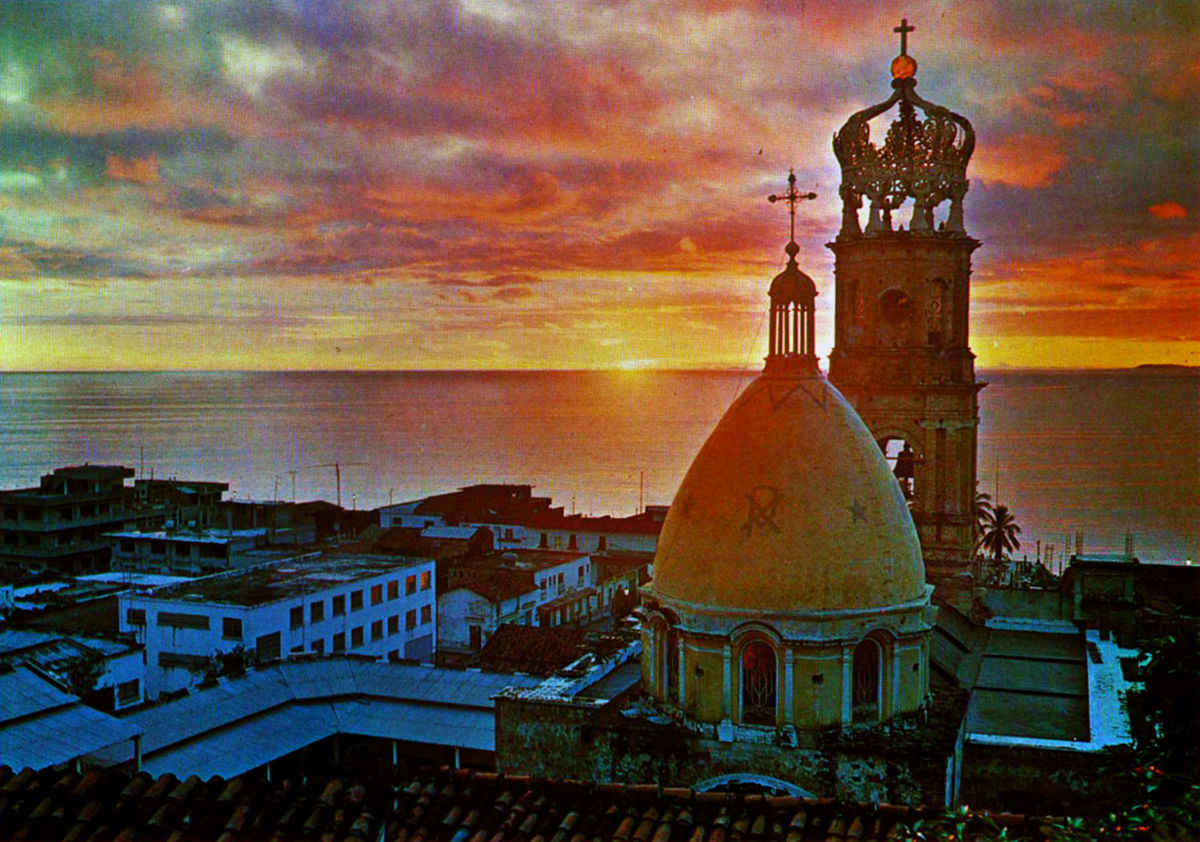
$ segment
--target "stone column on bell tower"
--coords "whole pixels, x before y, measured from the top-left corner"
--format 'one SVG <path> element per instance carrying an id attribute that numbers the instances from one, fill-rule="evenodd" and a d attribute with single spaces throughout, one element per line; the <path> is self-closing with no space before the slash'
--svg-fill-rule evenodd
<path id="1" fill-rule="evenodd" d="M 974 508 L 979 389 L 967 330 L 971 254 L 980 244 L 964 232 L 962 202 L 967 189 L 966 166 L 974 147 L 974 131 L 966 119 L 915 94 L 917 66 L 904 45 L 892 65 L 894 93 L 887 101 L 854 114 L 834 137 L 834 149 L 842 168 L 842 229 L 828 247 L 835 253 L 835 345 L 830 357 L 829 379 L 853 405 L 882 447 L 889 450 L 920 537 L 928 577 L 935 582 L 962 581 L 971 572 L 974 553 Z M 880 148 L 871 142 L 868 121 L 896 106 L 899 112 Z M 912 200 L 907 227 L 892 215 Z M 905 22 L 897 30 L 903 37 L 913 29 Z M 861 225 L 859 210 L 866 203 L 866 226 Z M 949 201 L 943 216 L 938 207 Z"/>

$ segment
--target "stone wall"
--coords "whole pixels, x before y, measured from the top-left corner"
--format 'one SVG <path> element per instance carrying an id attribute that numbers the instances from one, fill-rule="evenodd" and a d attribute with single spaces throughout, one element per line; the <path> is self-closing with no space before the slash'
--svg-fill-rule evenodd
<path id="1" fill-rule="evenodd" d="M 947 764 L 955 751 L 961 719 L 934 724 L 843 734 L 835 729 L 799 746 L 784 732 L 764 736 L 762 742 L 724 741 L 702 736 L 659 716 L 626 717 L 616 705 L 593 705 L 576 701 L 498 697 L 497 702 L 497 770 L 507 773 L 602 782 L 652 783 L 665 786 L 690 786 L 720 775 L 747 773 L 770 776 L 791 783 L 816 796 L 854 801 L 941 805 L 945 799 Z"/>

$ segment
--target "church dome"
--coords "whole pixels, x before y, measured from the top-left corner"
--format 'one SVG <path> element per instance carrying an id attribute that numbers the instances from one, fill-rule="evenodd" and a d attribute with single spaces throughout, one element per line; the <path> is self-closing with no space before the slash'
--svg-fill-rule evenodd
<path id="1" fill-rule="evenodd" d="M 812 278 L 800 270 L 794 259 L 794 251 L 788 250 L 789 260 L 783 271 L 776 275 L 769 288 L 769 298 L 773 301 L 812 301 L 816 295 L 816 287 Z M 789 247 L 795 246 L 795 242 L 790 242 Z"/>
<path id="2" fill-rule="evenodd" d="M 725 414 L 696 457 L 675 496 L 657 546 L 653 592 L 658 598 L 712 610 L 802 616 L 822 612 L 860 611 L 895 606 L 926 598 L 922 557 L 918 537 L 901 490 L 873 436 L 844 397 L 819 373 L 777 376 L 767 373 L 752 382 Z"/>

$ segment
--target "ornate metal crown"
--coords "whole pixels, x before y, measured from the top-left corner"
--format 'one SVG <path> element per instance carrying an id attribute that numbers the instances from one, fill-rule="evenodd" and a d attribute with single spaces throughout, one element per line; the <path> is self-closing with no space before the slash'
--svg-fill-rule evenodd
<path id="1" fill-rule="evenodd" d="M 934 233 L 934 209 L 947 198 L 951 202 L 948 216 L 938 230 L 963 235 L 962 200 L 968 188 L 966 167 L 975 145 L 975 133 L 967 119 L 943 107 L 925 101 L 915 93 L 916 61 L 906 54 L 905 34 L 911 30 L 906 21 L 896 30 L 902 34 L 901 54 L 892 63 L 894 93 L 884 102 L 855 113 L 833 137 L 833 149 L 842 169 L 843 220 L 838 239 L 862 235 L 857 214 L 864 196 L 870 200 L 870 214 L 865 234 L 869 235 L 892 231 L 891 212 L 911 197 L 914 201 L 910 232 Z M 869 120 L 889 110 L 898 101 L 899 115 L 889 128 L 882 149 L 871 142 Z M 917 116 L 916 107 L 924 113 L 924 120 Z"/>

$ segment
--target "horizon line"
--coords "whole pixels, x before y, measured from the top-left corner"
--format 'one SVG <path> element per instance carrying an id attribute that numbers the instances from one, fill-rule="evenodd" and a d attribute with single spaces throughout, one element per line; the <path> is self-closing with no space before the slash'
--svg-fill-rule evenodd
<path id="1" fill-rule="evenodd" d="M 451 368 L 447 367 L 423 368 L 120 368 L 104 369 L 100 368 L 24 369 L 0 370 L 0 375 L 118 374 L 409 374 L 465 374 L 552 373 L 612 373 L 625 374 L 648 373 L 754 373 L 763 370 L 756 366 L 728 366 L 714 366 L 578 367 Z M 1004 372 L 1129 371 L 1143 369 L 1157 369 L 1199 371 L 1200 366 L 1181 363 L 1143 363 L 1125 366 L 1032 366 L 1002 365 L 978 367 L 977 372 Z M 828 376 L 828 370 L 822 370 L 822 374 Z"/>

